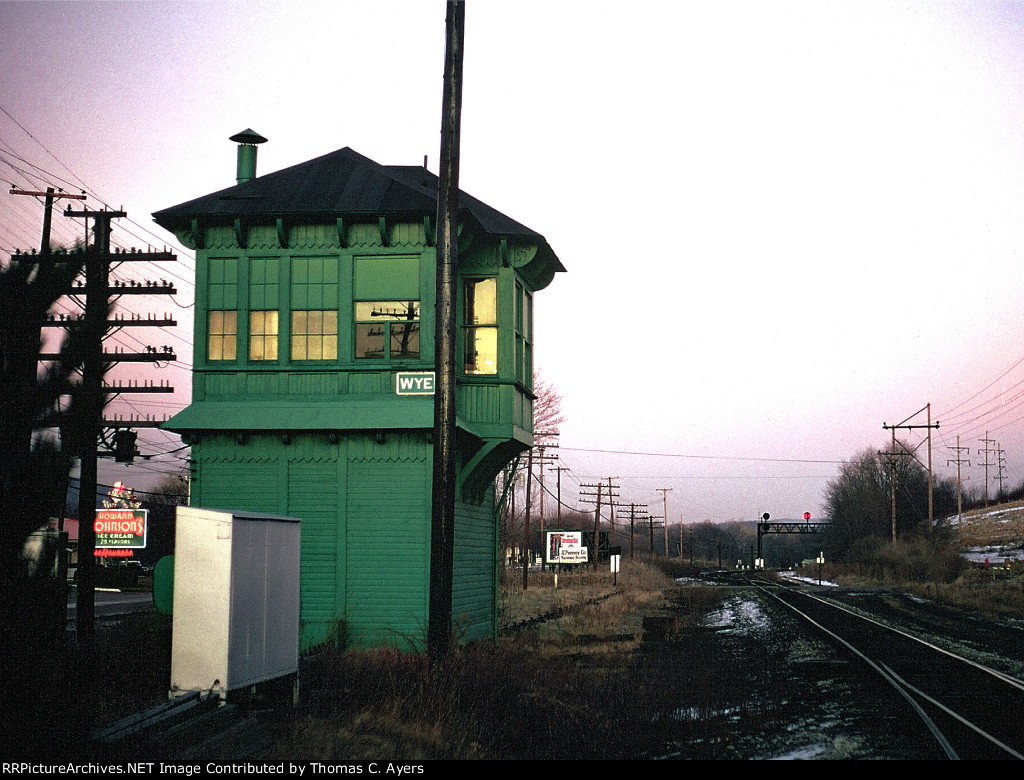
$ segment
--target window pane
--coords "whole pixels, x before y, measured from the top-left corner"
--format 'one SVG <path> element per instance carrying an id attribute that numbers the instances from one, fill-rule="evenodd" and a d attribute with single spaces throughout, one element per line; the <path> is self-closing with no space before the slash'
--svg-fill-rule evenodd
<path id="1" fill-rule="evenodd" d="M 384 353 L 386 325 L 382 324 L 355 324 L 355 359 L 384 359 Z"/>
<path id="2" fill-rule="evenodd" d="M 465 361 L 465 373 L 469 374 L 488 375 L 497 373 L 497 328 L 489 327 L 487 328 L 472 328 L 466 329 Z"/>
<path id="3" fill-rule="evenodd" d="M 420 316 L 420 303 L 416 301 L 363 301 L 355 303 L 355 321 L 359 322 L 376 321 L 401 321 L 418 320 Z"/>
<path id="4" fill-rule="evenodd" d="M 420 260 L 419 256 L 409 257 L 369 257 L 354 257 L 354 297 L 365 300 L 382 300 L 420 297 Z"/>
<path id="5" fill-rule="evenodd" d="M 488 279 L 466 280 L 465 285 L 465 309 L 464 313 L 466 325 L 497 324 L 497 278 L 489 278 Z"/>
<path id="6" fill-rule="evenodd" d="M 420 353 L 419 341 L 420 327 L 418 323 L 393 323 L 391 327 L 391 337 L 390 358 L 418 358 Z"/>
<path id="7" fill-rule="evenodd" d="M 323 334 L 323 312 L 319 311 L 310 311 L 306 313 L 306 335 Z"/>
<path id="8" fill-rule="evenodd" d="M 322 358 L 328 360 L 337 360 L 337 334 L 333 335 L 325 335 L 323 338 Z"/>

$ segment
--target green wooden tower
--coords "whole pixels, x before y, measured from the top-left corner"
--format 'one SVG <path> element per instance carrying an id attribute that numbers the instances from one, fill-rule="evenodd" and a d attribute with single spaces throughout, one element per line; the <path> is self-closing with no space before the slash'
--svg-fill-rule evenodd
<path id="1" fill-rule="evenodd" d="M 256 177 L 256 146 L 266 140 L 249 129 L 231 138 L 239 144 L 237 185 L 155 213 L 154 219 L 196 252 L 195 344 L 192 404 L 165 424 L 192 445 L 194 506 L 292 515 L 301 518 L 301 613 L 303 646 L 312 646 L 341 632 L 348 644 L 420 647 L 425 639 L 429 594 L 433 403 L 436 177 L 421 166 L 383 166 L 347 148 L 265 176 Z M 493 481 L 501 469 L 532 443 L 532 297 L 564 269 L 542 236 L 465 193 L 460 193 L 458 339 L 460 362 L 457 396 L 459 468 L 453 607 L 456 632 L 467 640 L 493 636 L 497 619 L 497 530 Z"/>

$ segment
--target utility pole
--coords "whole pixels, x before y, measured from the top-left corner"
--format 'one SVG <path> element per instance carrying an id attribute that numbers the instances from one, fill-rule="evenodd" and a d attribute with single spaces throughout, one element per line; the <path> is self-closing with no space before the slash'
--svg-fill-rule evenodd
<path id="1" fill-rule="evenodd" d="M 891 470 L 892 540 L 896 542 L 896 503 L 895 470 L 896 445 L 895 433 L 897 429 L 911 430 L 916 429 L 926 429 L 928 445 L 928 532 L 930 536 L 933 532 L 934 518 L 932 455 L 931 430 L 939 428 L 939 422 L 931 423 L 930 402 L 924 407 L 913 414 L 900 423 L 892 426 L 883 423 L 883 430 L 892 430 Z M 927 424 L 909 424 L 910 420 L 925 411 L 927 412 Z"/>
<path id="2" fill-rule="evenodd" d="M 649 555 L 652 559 L 655 553 L 654 538 L 654 530 L 656 526 L 656 521 L 662 519 L 658 516 L 651 515 L 647 515 L 649 530 L 650 545 L 649 550 Z"/>
<path id="3" fill-rule="evenodd" d="M 985 456 L 985 461 L 983 465 L 985 470 L 984 489 L 984 506 L 988 508 L 989 504 L 988 484 L 989 486 L 989 467 L 996 464 L 991 463 L 989 459 L 990 454 L 996 453 L 996 449 L 990 445 L 997 444 L 995 440 L 990 438 L 987 431 L 984 439 L 978 441 L 984 445 L 983 449 L 979 449 L 977 454 Z"/>
<path id="4" fill-rule="evenodd" d="M 542 540 L 545 527 L 545 512 L 544 505 L 545 501 L 544 472 L 547 464 L 556 462 L 559 457 L 555 454 L 547 454 L 547 449 L 557 449 L 558 445 L 542 441 L 548 437 L 557 436 L 557 432 L 535 432 L 534 437 L 542 439 L 541 443 L 536 444 L 533 449 L 538 451 L 536 462 L 538 466 L 538 476 L 540 500 L 539 504 L 540 530 Z"/>
<path id="5" fill-rule="evenodd" d="M 630 558 L 634 559 L 634 538 L 635 524 L 638 515 L 637 510 L 640 509 L 640 519 L 642 520 L 647 516 L 646 509 L 646 504 L 631 503 L 627 505 L 630 507 Z"/>
<path id="6" fill-rule="evenodd" d="M 957 488 L 958 510 L 958 543 L 962 548 L 962 533 L 963 521 L 962 498 L 962 484 L 961 467 L 964 462 L 970 467 L 970 461 L 965 461 L 962 457 L 962 452 L 969 451 L 969 447 L 960 447 L 960 437 L 957 435 L 957 446 L 953 449 L 956 454 L 955 460 L 947 460 L 947 465 L 955 461 L 957 467 Z"/>
<path id="7" fill-rule="evenodd" d="M 672 488 L 658 488 L 656 490 L 662 493 L 663 501 L 663 516 L 665 519 L 664 525 L 665 531 L 665 557 L 669 558 L 668 529 L 667 496 L 667 492 L 671 492 Z"/>
<path id="8" fill-rule="evenodd" d="M 90 640 L 94 631 L 95 551 L 95 534 L 93 525 L 96 509 L 98 458 L 97 446 L 104 427 L 124 428 L 132 425 L 110 424 L 102 417 L 108 394 L 140 391 L 131 385 L 109 385 L 104 382 L 109 365 L 121 362 L 158 362 L 175 360 L 176 356 L 168 346 L 159 352 L 151 347 L 143 354 L 104 351 L 103 343 L 113 329 L 121 327 L 125 320 L 108 320 L 112 296 L 119 296 L 133 289 L 146 294 L 175 294 L 174 286 L 166 283 L 124 287 L 110 286 L 109 273 L 112 265 L 131 260 L 151 262 L 176 260 L 175 255 L 165 252 L 110 252 L 111 221 L 126 216 L 125 211 L 72 211 L 69 207 L 64 213 L 65 217 L 92 219 L 95 240 L 91 249 L 85 253 L 85 287 L 72 288 L 72 293 L 85 292 L 84 316 L 46 323 L 58 327 L 82 327 L 84 339 L 84 357 L 80 390 L 80 402 L 82 410 L 82 428 L 77 439 L 80 460 L 78 569 L 76 627 L 80 640 Z M 139 324 L 156 325 L 174 324 L 172 319 L 151 320 L 130 320 Z M 171 386 L 158 385 L 158 392 L 174 392 Z M 58 355 L 41 353 L 40 360 L 55 359 Z"/>
<path id="9" fill-rule="evenodd" d="M 680 514 L 679 531 L 679 559 L 681 563 L 684 559 L 684 529 L 683 516 L 684 515 Z"/>
<path id="10" fill-rule="evenodd" d="M 86 200 L 87 196 L 83 193 L 77 195 L 64 193 L 62 189 L 50 187 L 46 188 L 45 192 L 23 190 L 12 186 L 8 194 L 44 198 L 44 212 L 40 250 L 40 255 L 50 255 L 50 236 L 52 220 L 52 209 L 56 199 Z"/>
<path id="11" fill-rule="evenodd" d="M 431 538 L 428 631 L 428 657 L 434 666 L 447 654 L 451 644 L 456 473 L 456 317 L 456 269 L 458 258 L 456 227 L 458 212 L 461 116 L 465 20 L 465 3 L 460 0 L 448 0 L 447 4 L 437 219 L 439 233 L 436 243 L 435 376 Z"/>
<path id="12" fill-rule="evenodd" d="M 616 533 L 615 510 L 615 502 L 609 500 L 609 522 L 611 534 L 611 546 L 615 546 L 617 542 Z M 613 477 L 610 476 L 607 478 L 609 491 L 609 496 L 611 496 L 613 484 Z"/>
<path id="13" fill-rule="evenodd" d="M 557 520 L 559 527 L 561 527 L 562 519 L 561 483 L 561 472 L 570 470 L 566 467 L 555 467 L 548 470 L 556 472 L 557 508 Z"/>
<path id="14" fill-rule="evenodd" d="M 524 592 L 528 587 L 528 573 L 530 558 L 530 525 L 531 503 L 532 468 L 533 462 L 533 448 L 531 447 L 528 454 L 527 480 L 525 501 L 526 505 L 525 511 L 524 522 L 523 556 L 523 566 L 522 583 Z"/>
<path id="15" fill-rule="evenodd" d="M 999 489 L 997 493 L 997 502 L 1000 500 L 1004 490 L 1004 483 L 1007 478 L 1006 474 L 1005 451 L 1002 447 L 997 445 L 997 467 L 995 479 L 999 484 Z"/>
<path id="16" fill-rule="evenodd" d="M 598 567 L 598 557 L 600 533 L 600 513 L 602 502 L 602 492 L 606 486 L 601 482 L 593 484 L 580 484 L 582 503 L 596 503 L 594 525 L 593 556 L 593 564 L 596 571 Z M 609 481 L 607 499 L 610 506 L 613 502 L 613 498 L 617 497 L 619 493 L 613 492 L 619 488 Z M 582 492 L 585 490 L 596 490 L 596 493 Z M 596 501 L 591 501 L 592 497 L 596 497 Z"/>

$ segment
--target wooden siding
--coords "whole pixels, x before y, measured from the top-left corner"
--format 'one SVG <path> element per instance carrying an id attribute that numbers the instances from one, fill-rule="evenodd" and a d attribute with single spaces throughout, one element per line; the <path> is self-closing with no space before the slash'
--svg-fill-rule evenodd
<path id="1" fill-rule="evenodd" d="M 456 507 L 453 598 L 453 621 L 459 637 L 466 640 L 472 640 L 495 637 L 497 625 L 497 529 L 494 517 L 494 491 L 491 487 L 480 504 L 457 503 Z"/>
<path id="2" fill-rule="evenodd" d="M 341 615 L 339 591 L 342 585 L 338 570 L 338 551 L 340 518 L 338 474 L 338 460 L 328 460 L 320 462 L 290 462 L 288 468 L 288 515 L 301 518 L 301 594 L 302 646 L 310 646 L 324 641 L 334 630 Z"/>
<path id="3" fill-rule="evenodd" d="M 347 486 L 347 550 L 346 627 L 348 640 L 357 645 L 385 644 L 405 649 L 420 649 L 424 641 L 427 621 L 429 556 L 429 476 L 427 459 L 416 462 L 353 461 L 348 463 Z"/>
<path id="4" fill-rule="evenodd" d="M 238 509 L 264 513 L 280 513 L 284 509 L 279 502 L 280 465 L 277 459 L 251 460 L 200 462 L 199 478 L 200 492 L 196 505 L 214 509 Z"/>

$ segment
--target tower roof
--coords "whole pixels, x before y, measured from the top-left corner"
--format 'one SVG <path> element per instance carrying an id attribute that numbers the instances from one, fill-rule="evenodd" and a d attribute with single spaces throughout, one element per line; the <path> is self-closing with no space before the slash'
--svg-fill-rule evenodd
<path id="1" fill-rule="evenodd" d="M 153 213 L 155 221 L 166 229 L 187 228 L 195 218 L 216 222 L 240 218 L 279 217 L 333 219 L 339 216 L 376 215 L 414 217 L 437 214 L 438 177 L 421 166 L 385 166 L 346 147 L 322 156 Z M 487 234 L 524 239 L 542 244 L 550 253 L 543 236 L 461 190 L 459 200 L 460 219 L 472 218 Z"/>

